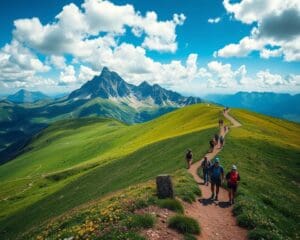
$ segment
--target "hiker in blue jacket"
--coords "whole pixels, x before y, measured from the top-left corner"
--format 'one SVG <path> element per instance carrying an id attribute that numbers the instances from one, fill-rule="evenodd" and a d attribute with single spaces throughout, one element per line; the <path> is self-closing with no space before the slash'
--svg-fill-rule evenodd
<path id="1" fill-rule="evenodd" d="M 215 200 L 218 201 L 219 186 L 220 187 L 222 183 L 222 182 L 224 179 L 224 172 L 223 168 L 220 164 L 220 161 L 218 157 L 216 158 L 215 159 L 214 164 L 209 168 L 211 183 L 211 190 L 212 194 L 211 199 L 214 199 L 215 196 Z M 215 185 L 216 187 L 216 195 L 215 192 Z"/>

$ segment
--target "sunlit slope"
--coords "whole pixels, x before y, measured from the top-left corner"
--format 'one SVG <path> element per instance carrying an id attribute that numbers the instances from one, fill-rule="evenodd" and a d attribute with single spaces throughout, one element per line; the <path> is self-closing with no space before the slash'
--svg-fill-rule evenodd
<path id="1" fill-rule="evenodd" d="M 237 164 L 242 180 L 240 188 L 240 194 L 236 205 L 235 210 L 239 224 L 247 227 L 251 230 L 249 233 L 249 239 L 297 239 L 297 232 L 299 232 L 300 212 L 298 207 L 300 204 L 300 193 L 299 189 L 300 183 L 300 125 L 295 123 L 265 116 L 241 110 L 233 110 L 229 113 L 233 115 L 243 124 L 242 127 L 233 129 L 227 137 L 225 146 L 221 154 L 222 165 L 229 171 L 231 164 Z"/>
<path id="2" fill-rule="evenodd" d="M 198 158 L 207 151 L 208 140 L 217 130 L 217 122 L 222 108 L 200 104 L 181 109 L 163 116 L 157 119 L 146 123 L 129 126 L 113 120 L 94 118 L 58 122 L 39 134 L 28 147 L 26 152 L 14 160 L 0 167 L 0 196 L 1 200 L 0 208 L 2 223 L 1 231 L 11 227 L 22 231 L 43 220 L 47 220 L 51 216 L 55 216 L 85 202 L 138 182 L 150 179 L 163 172 L 171 172 L 185 166 L 184 155 L 187 148 L 192 148 Z M 59 200 L 63 197 L 63 201 Z"/>
<path id="3" fill-rule="evenodd" d="M 148 144 L 156 142 L 164 139 L 214 127 L 216 127 L 219 114 L 220 108 L 213 106 L 207 106 L 203 104 L 199 104 L 183 108 L 146 123 L 128 126 L 117 121 L 97 118 L 92 119 L 68 120 L 56 123 L 45 130 L 27 147 L 27 151 L 16 159 L 0 167 L 0 181 L 13 180 L 16 178 L 25 177 L 32 174 L 44 174 L 69 168 L 79 164 L 90 162 L 98 162 L 126 155 Z"/>

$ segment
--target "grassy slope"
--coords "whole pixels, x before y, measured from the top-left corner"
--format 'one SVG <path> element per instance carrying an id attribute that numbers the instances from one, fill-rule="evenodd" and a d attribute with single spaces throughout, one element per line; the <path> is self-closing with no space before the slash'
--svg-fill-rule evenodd
<path id="1" fill-rule="evenodd" d="M 235 116 L 244 126 L 235 129 L 228 135 L 226 144 L 220 155 L 224 166 L 228 170 L 231 164 L 236 163 L 241 174 L 242 181 L 240 189 L 240 194 L 235 209 L 240 224 L 252 229 L 249 235 L 251 239 L 288 239 L 296 239 L 299 228 L 300 216 L 299 208 L 295 207 L 300 205 L 300 195 L 299 188 L 300 178 L 299 174 L 300 170 L 300 139 L 299 141 L 300 129 L 299 124 L 294 123 L 240 110 L 232 110 L 231 114 Z"/>
<path id="2" fill-rule="evenodd" d="M 100 199 L 97 199 L 65 213 L 58 218 L 52 219 L 45 225 L 35 227 L 23 235 L 21 239 L 35 239 L 38 237 L 41 239 L 54 239 L 75 237 L 75 239 L 99 239 L 99 233 L 107 232 L 114 233 L 104 239 L 138 239 L 136 238 L 127 236 L 128 232 L 136 232 L 140 229 L 129 229 L 126 227 L 124 232 L 124 223 L 132 220 L 134 210 L 146 207 L 153 204 L 157 204 L 161 207 L 170 207 L 170 203 L 159 201 L 155 195 L 155 179 L 149 181 L 137 184 L 108 195 Z M 184 169 L 172 173 L 172 179 L 176 197 L 188 202 L 195 201 L 197 195 L 201 194 L 197 184 L 189 173 Z M 177 202 L 176 206 L 182 207 L 181 203 Z"/>
<path id="3" fill-rule="evenodd" d="M 171 113 L 149 122 L 132 126 L 127 126 L 115 121 L 86 119 L 87 123 L 82 124 L 82 121 L 61 122 L 52 126 L 44 132 L 30 145 L 32 149 L 15 160 L 0 167 L 0 184 L 1 198 L 9 196 L 9 200 L 1 201 L 2 220 L 0 230 L 8 232 L 6 236 L 13 236 L 52 216 L 56 216 L 78 205 L 95 198 L 100 197 L 108 193 L 151 178 L 163 172 L 171 172 L 184 166 L 184 151 L 191 146 L 197 156 L 201 156 L 207 148 L 207 140 L 215 131 L 216 124 L 219 114 L 219 108 L 202 104 L 187 107 Z M 42 175 L 71 168 L 84 169 L 87 164 L 95 164 L 99 165 L 91 169 L 71 173 L 69 177 L 57 182 L 51 179 L 44 179 Z M 7 193 L 8 186 L 16 192 L 26 188 L 30 184 L 34 185 L 23 193 L 14 198 L 14 193 Z M 56 174 L 68 174 L 71 170 Z M 21 177 L 27 179 L 18 181 Z"/>

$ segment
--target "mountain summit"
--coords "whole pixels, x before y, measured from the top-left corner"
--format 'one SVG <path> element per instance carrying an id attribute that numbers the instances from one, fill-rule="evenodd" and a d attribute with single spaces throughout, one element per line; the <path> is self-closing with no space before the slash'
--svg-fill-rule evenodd
<path id="1" fill-rule="evenodd" d="M 106 67 L 104 67 L 100 75 L 95 77 L 90 81 L 84 84 L 81 88 L 74 91 L 69 95 L 69 99 L 77 100 L 82 99 L 91 99 L 99 97 L 105 99 L 110 99 L 116 102 L 122 102 L 128 104 L 133 107 L 138 107 L 146 105 L 167 106 L 179 107 L 191 104 L 203 102 L 200 98 L 192 97 L 185 97 L 177 93 L 163 88 L 157 84 L 151 85 L 144 81 L 138 86 L 128 83 L 124 80 L 115 72 L 111 71 Z"/>

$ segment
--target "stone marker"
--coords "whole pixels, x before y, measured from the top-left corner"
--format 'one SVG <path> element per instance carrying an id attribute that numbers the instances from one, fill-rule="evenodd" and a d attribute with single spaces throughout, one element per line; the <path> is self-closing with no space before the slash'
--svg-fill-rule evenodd
<path id="1" fill-rule="evenodd" d="M 171 177 L 168 175 L 160 175 L 156 177 L 156 181 L 157 191 L 158 198 L 174 198 L 173 183 L 172 185 Z"/>

